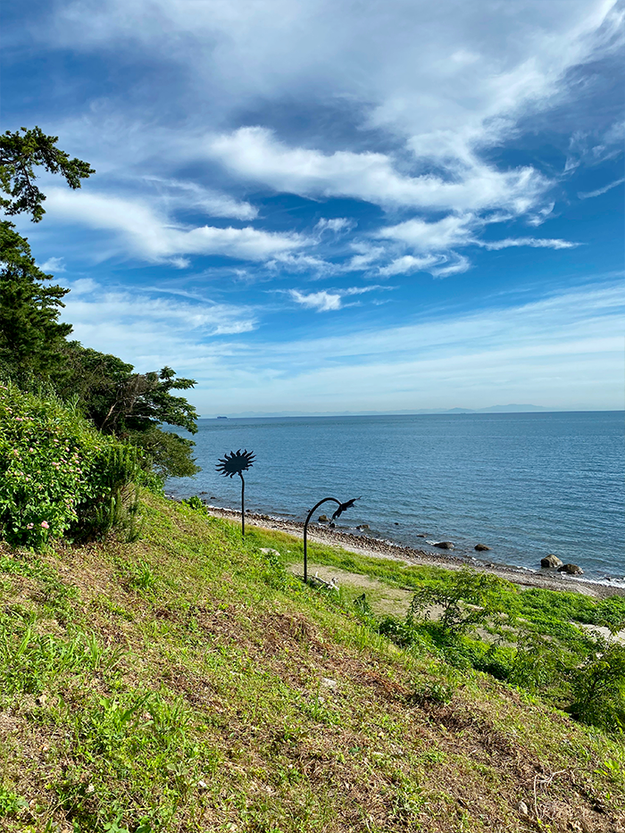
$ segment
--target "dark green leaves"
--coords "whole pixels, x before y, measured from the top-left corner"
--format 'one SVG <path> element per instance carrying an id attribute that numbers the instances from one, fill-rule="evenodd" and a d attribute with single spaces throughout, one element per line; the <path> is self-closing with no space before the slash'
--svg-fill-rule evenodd
<path id="1" fill-rule="evenodd" d="M 59 137 L 45 135 L 39 127 L 28 130 L 24 128 L 16 132 L 7 131 L 0 136 L 0 187 L 4 195 L 0 195 L 0 206 L 8 216 L 20 213 L 29 213 L 33 222 L 39 222 L 45 212 L 42 205 L 46 197 L 35 184 L 35 167 L 42 167 L 50 173 L 60 173 L 65 179 L 71 189 L 81 188 L 81 180 L 88 177 L 95 172 L 87 163 L 76 158 L 71 159 L 67 153 L 55 147 Z"/>

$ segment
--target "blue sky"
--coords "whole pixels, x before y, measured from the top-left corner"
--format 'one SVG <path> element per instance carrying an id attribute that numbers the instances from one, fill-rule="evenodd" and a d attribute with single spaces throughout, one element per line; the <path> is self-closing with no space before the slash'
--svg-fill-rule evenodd
<path id="1" fill-rule="evenodd" d="M 321 413 L 494 406 L 515 402 L 570 409 L 621 409 L 624 404 L 623 159 L 623 51 L 625 4 L 611 0 L 438 0 L 388 0 L 384 3 L 319 0 L 28 0 L 3 7 L 2 130 L 36 125 L 59 137 L 59 147 L 91 163 L 98 171 L 77 193 L 43 177 L 47 214 L 38 226 L 19 220 L 39 262 L 70 290 L 65 315 L 82 344 L 118 355 L 144 371 L 167 365 L 199 382 L 189 397 L 204 416 L 257 412 Z"/>

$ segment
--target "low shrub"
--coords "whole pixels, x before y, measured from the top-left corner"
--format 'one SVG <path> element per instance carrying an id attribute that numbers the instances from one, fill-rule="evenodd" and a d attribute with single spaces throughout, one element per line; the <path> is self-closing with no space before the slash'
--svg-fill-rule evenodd
<path id="1" fill-rule="evenodd" d="M 617 642 L 597 644 L 599 650 L 588 658 L 584 664 L 572 675 L 571 688 L 574 699 L 572 704 L 567 709 L 572 715 L 583 722 L 609 730 L 622 732 L 625 728 L 625 646 Z"/>
<path id="2" fill-rule="evenodd" d="M 511 603 L 516 588 L 513 584 L 495 576 L 467 569 L 463 569 L 450 577 L 447 582 L 432 586 L 425 586 L 416 592 L 411 603 L 407 620 L 408 624 L 429 619 L 433 608 L 441 608 L 439 622 L 442 628 L 450 633 L 463 634 L 486 622 L 505 620 L 515 613 L 514 607 Z"/>
<path id="3" fill-rule="evenodd" d="M 103 535 L 115 526 L 127 523 L 137 506 L 136 481 L 140 477 L 139 454 L 136 449 L 112 437 L 104 437 L 79 413 L 53 396 L 42 397 L 23 392 L 11 384 L 0 386 L 0 533 L 10 544 L 40 549 L 52 537 L 88 538 Z"/>

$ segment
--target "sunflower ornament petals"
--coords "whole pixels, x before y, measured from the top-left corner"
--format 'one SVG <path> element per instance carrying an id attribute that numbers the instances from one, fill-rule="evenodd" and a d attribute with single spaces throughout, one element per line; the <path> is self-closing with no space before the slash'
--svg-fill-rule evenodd
<path id="1" fill-rule="evenodd" d="M 220 459 L 216 466 L 217 471 L 222 475 L 232 477 L 237 474 L 241 475 L 243 472 L 248 470 L 253 464 L 255 456 L 254 452 L 239 449 L 238 451 L 225 454 L 224 458 Z"/>

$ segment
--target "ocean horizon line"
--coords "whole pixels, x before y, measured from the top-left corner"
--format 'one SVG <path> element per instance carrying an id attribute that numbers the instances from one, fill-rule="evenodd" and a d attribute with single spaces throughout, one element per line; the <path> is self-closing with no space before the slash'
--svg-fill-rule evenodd
<path id="1" fill-rule="evenodd" d="M 444 409 L 436 409 L 373 411 L 336 411 L 318 412 L 296 411 L 254 412 L 220 413 L 199 416 L 199 420 L 236 419 L 258 419 L 352 417 L 378 416 L 382 417 L 403 416 L 462 415 L 507 415 L 559 413 L 565 414 L 584 413 L 625 413 L 625 408 L 578 408 L 574 409 L 537 406 L 511 406 L 493 406 L 481 409 L 458 408 Z"/>

